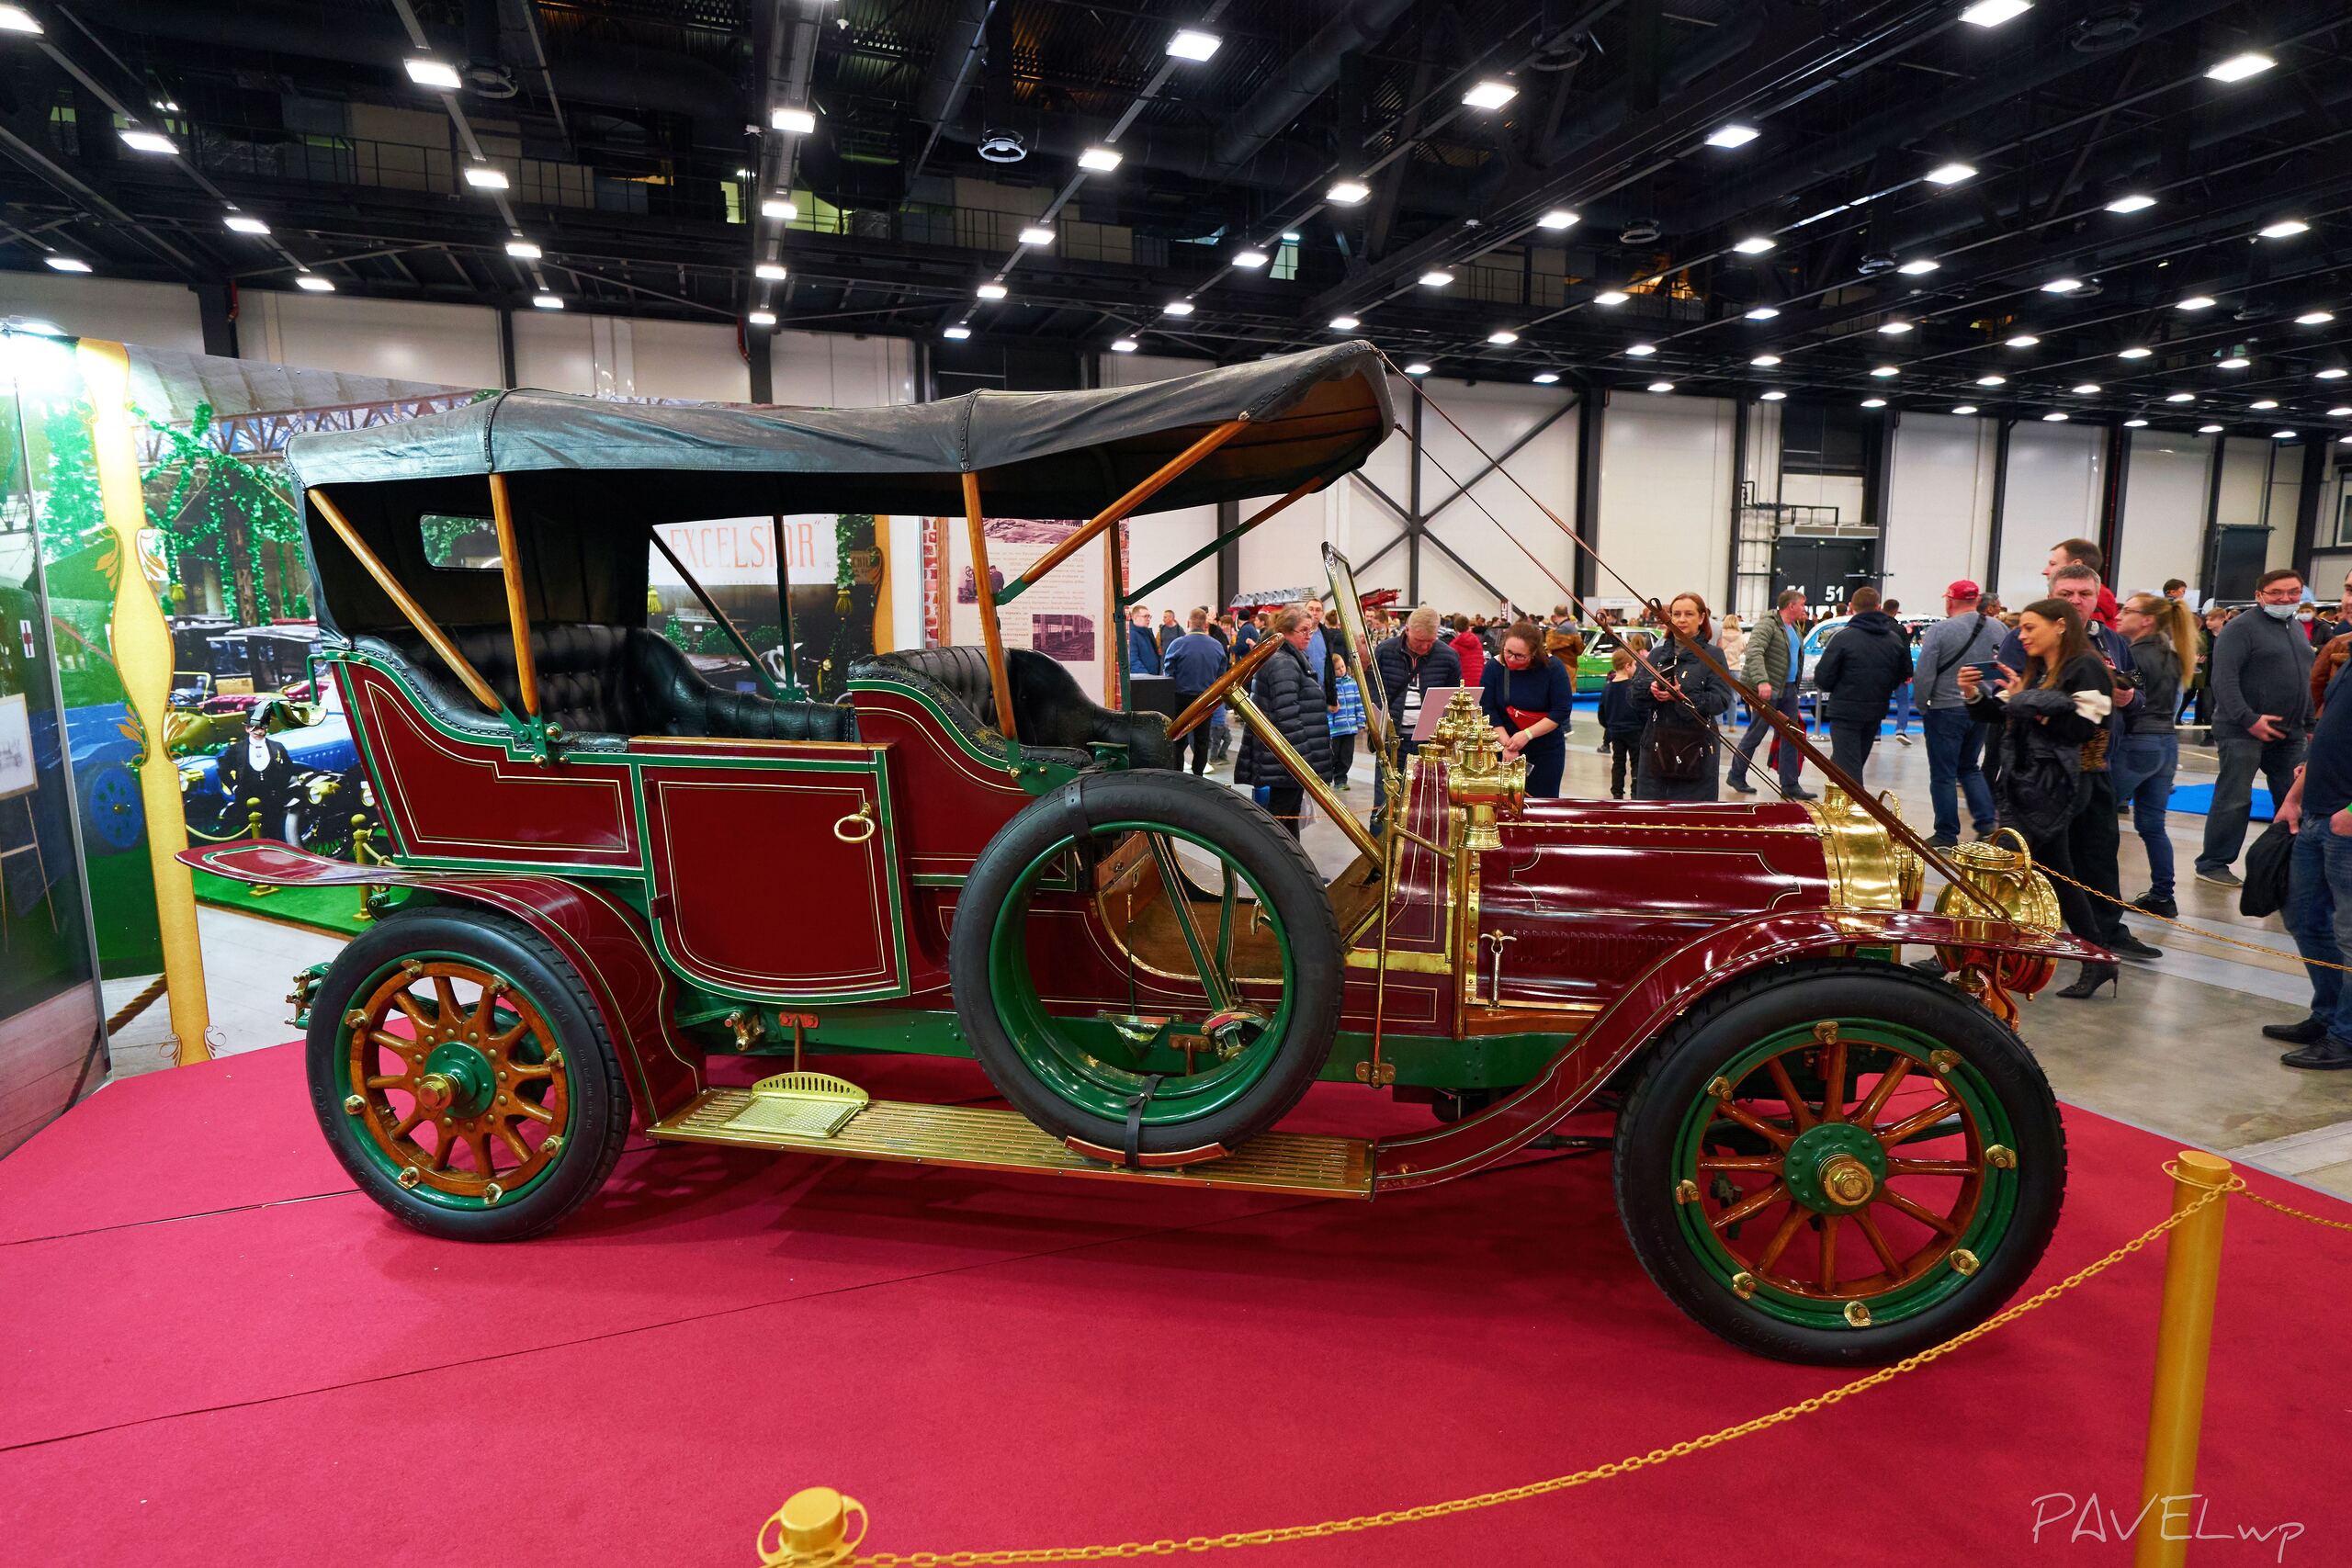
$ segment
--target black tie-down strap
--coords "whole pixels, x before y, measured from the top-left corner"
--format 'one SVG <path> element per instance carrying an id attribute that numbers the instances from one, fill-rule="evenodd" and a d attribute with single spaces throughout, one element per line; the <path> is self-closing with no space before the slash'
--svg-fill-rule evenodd
<path id="1" fill-rule="evenodd" d="M 1083 803 L 1084 777 L 1065 784 L 1050 797 L 1057 831 L 1070 840 L 1076 853 L 1080 879 L 1090 882 L 1100 856 L 1094 843 L 1093 829 Z"/>
<path id="2" fill-rule="evenodd" d="M 1146 1077 L 1142 1089 L 1128 1100 L 1122 1163 L 1125 1168 L 1139 1168 L 1139 1138 L 1143 1114 L 1166 1075 L 1155 1074 Z"/>

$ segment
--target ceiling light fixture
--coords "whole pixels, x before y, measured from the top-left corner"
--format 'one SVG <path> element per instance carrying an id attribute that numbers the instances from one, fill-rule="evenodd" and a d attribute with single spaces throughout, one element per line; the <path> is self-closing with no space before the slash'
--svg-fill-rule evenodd
<path id="1" fill-rule="evenodd" d="M 776 323 L 777 318 L 773 310 L 752 310 L 746 316 L 747 325 L 759 328 L 773 328 Z"/>
<path id="2" fill-rule="evenodd" d="M 1331 330 L 1345 332 L 1355 331 L 1361 324 L 1360 319 L 1352 315 L 1343 314 L 1333 317 L 1329 324 Z"/>
<path id="3" fill-rule="evenodd" d="M 1163 308 L 1163 314 L 1179 317 L 1187 317 L 1195 312 L 1195 306 L 1193 301 L 1186 299 L 1178 299 L 1168 303 Z"/>
<path id="4" fill-rule="evenodd" d="M 2031 8 L 2031 0 L 1976 0 L 1961 13 L 1960 21 L 1984 28 L 1990 28 L 2010 21 Z"/>
<path id="5" fill-rule="evenodd" d="M 1078 158 L 1078 167 L 1088 172 L 1105 173 L 1115 170 L 1123 163 L 1123 155 L 1109 148 L 1098 145 L 1087 147 Z"/>
<path id="6" fill-rule="evenodd" d="M 799 134 L 812 133 L 816 128 L 816 117 L 813 111 L 805 107 L 779 107 L 773 112 L 771 122 L 773 128 L 779 131 Z"/>
<path id="7" fill-rule="evenodd" d="M 1674 384 L 1668 381 L 1660 380 L 1650 383 L 1646 389 L 1649 392 L 1661 394 L 1673 392 L 1674 389 Z"/>
<path id="8" fill-rule="evenodd" d="M 1114 340 L 1111 345 L 1112 351 L 1119 353 L 1133 353 L 1138 348 L 1138 343 L 1131 338 L 1122 337 Z"/>
<path id="9" fill-rule="evenodd" d="M 539 260 L 543 254 L 540 246 L 526 239 L 511 239 L 505 243 L 504 252 L 511 257 L 520 260 Z"/>
<path id="10" fill-rule="evenodd" d="M 781 263 L 763 262 L 754 265 L 754 276 L 760 280 L 772 282 L 782 281 L 787 276 L 787 270 Z"/>
<path id="11" fill-rule="evenodd" d="M 231 212 L 224 219 L 225 227 L 233 232 L 250 235 L 267 235 L 270 231 L 268 224 L 262 219 L 240 212 Z"/>
<path id="12" fill-rule="evenodd" d="M 15 5 L 0 5 L 0 31 L 32 36 L 41 36 L 45 30 L 41 23 L 22 7 Z"/>
<path id="13" fill-rule="evenodd" d="M 1282 232 L 1281 239 L 1283 243 L 1295 244 L 1301 243 L 1302 235 L 1297 231 L 1285 231 Z"/>
<path id="14" fill-rule="evenodd" d="M 1518 89 L 1508 83 L 1492 80 L 1481 80 L 1463 95 L 1461 102 L 1466 107 L 1484 109 L 1498 108 L 1507 104 L 1518 96 Z"/>
<path id="15" fill-rule="evenodd" d="M 2117 357 L 2127 360 L 2138 360 L 2152 356 L 2153 349 L 2143 345 L 2133 345 L 2119 351 Z"/>
<path id="16" fill-rule="evenodd" d="M 2252 362 L 2248 357 L 2241 354 L 2233 354 L 2216 362 L 2219 368 L 2233 370 L 2248 368 Z"/>
<path id="17" fill-rule="evenodd" d="M 2146 418 L 2134 416 L 2122 422 L 2124 428 L 2138 428 L 2146 427 L 2150 423 Z"/>
<path id="18" fill-rule="evenodd" d="M 1751 366 L 1758 367 L 1773 367 L 1782 363 L 1781 357 L 1773 354 L 1766 353 L 1753 356 L 1749 362 Z"/>
<path id="19" fill-rule="evenodd" d="M 2273 432 L 2273 439 L 2285 440 L 2295 439 L 2299 433 L 2293 430 L 2282 429 Z"/>
<path id="20" fill-rule="evenodd" d="M 1360 180 L 1343 179 L 1329 186 L 1325 194 L 1326 200 L 1336 205 L 1351 206 L 1360 204 L 1369 197 L 1370 187 Z"/>
<path id="21" fill-rule="evenodd" d="M 2007 384 L 2007 378 L 1995 374 L 1977 378 L 1975 384 L 1982 387 L 1999 387 Z"/>
<path id="22" fill-rule="evenodd" d="M 1759 137 L 1760 130 L 1742 123 L 1728 123 L 1717 129 L 1705 139 L 1706 145 L 1722 149 L 1732 149 L 1746 145 Z"/>
<path id="23" fill-rule="evenodd" d="M 2335 318 L 2333 312 L 2325 310 L 2312 310 L 2295 318 L 2296 325 L 2312 325 L 2323 324 L 2332 321 Z"/>
<path id="24" fill-rule="evenodd" d="M 1777 389 L 1765 391 L 1759 394 L 1761 400 L 1770 401 L 1776 401 L 1784 400 L 1787 395 L 1785 391 Z"/>
<path id="25" fill-rule="evenodd" d="M 967 325 L 958 323 L 949 325 L 944 329 L 943 335 L 947 339 L 959 341 L 968 339 L 971 335 L 971 329 Z"/>
<path id="26" fill-rule="evenodd" d="M 1453 273 L 1442 269 L 1432 269 L 1422 273 L 1418 281 L 1420 286 L 1430 288 L 1444 288 L 1450 286 L 1454 280 Z"/>
<path id="27" fill-rule="evenodd" d="M 2041 417 L 2043 422 L 2052 423 L 2061 423 L 2068 421 L 2070 417 L 2066 412 L 2054 410 L 2044 413 Z"/>
<path id="28" fill-rule="evenodd" d="M 2222 60 L 2208 69 L 2205 73 L 2209 79 L 2223 83 L 2233 83 L 2246 79 L 2273 68 L 2277 62 L 2272 57 L 2259 51 L 2248 51 Z"/>
<path id="29" fill-rule="evenodd" d="M 474 188 L 503 191 L 509 188 L 509 178 L 503 171 L 486 164 L 469 164 L 463 173 L 464 181 Z"/>
<path id="30" fill-rule="evenodd" d="M 1655 355 L 1657 351 L 1656 345 L 1646 343 L 1638 343 L 1628 346 L 1624 352 L 1629 355 L 1636 357 L 1645 357 Z"/>
<path id="31" fill-rule="evenodd" d="M 1896 336 L 1906 334 L 1915 330 L 1915 324 L 1907 321 L 1896 320 L 1890 320 L 1881 323 L 1876 330 L 1882 334 Z"/>
<path id="32" fill-rule="evenodd" d="M 60 254 L 52 254 L 44 256 L 44 262 L 51 269 L 62 273 L 88 274 L 93 270 L 90 264 L 79 258 Z"/>
<path id="33" fill-rule="evenodd" d="M 1623 305 L 1630 299 L 1630 295 L 1622 290 L 1611 288 L 1603 290 L 1596 294 L 1593 300 L 1595 304 L 1605 307 L 1614 307 Z"/>
<path id="34" fill-rule="evenodd" d="M 1563 231 L 1574 226 L 1580 220 L 1579 214 L 1574 211 L 1563 209 L 1555 209 L 1544 212 L 1536 220 L 1537 227 L 1548 231 Z"/>
<path id="35" fill-rule="evenodd" d="M 2334 407 L 2326 411 L 2327 416 L 2336 418 L 2352 417 L 2352 405 Z"/>
<path id="36" fill-rule="evenodd" d="M 1415 361 L 1404 366 L 1404 373 L 1409 377 L 1423 377 L 1430 372 L 1431 367 L 1426 362 Z"/>
<path id="37" fill-rule="evenodd" d="M 1763 321 L 1776 319 L 1781 313 L 1778 309 L 1769 306 L 1759 306 L 1751 309 L 1745 313 L 1745 319 L 1751 321 Z"/>
<path id="38" fill-rule="evenodd" d="M 1039 225 L 1027 225 L 1019 231 L 1018 240 L 1022 245 L 1033 247 L 1048 247 L 1054 243 L 1055 231 L 1050 228 Z"/>
<path id="39" fill-rule="evenodd" d="M 130 127 L 120 131 L 120 141 L 131 150 L 144 153 L 159 155 L 174 155 L 179 151 L 170 138 L 159 132 Z"/>
<path id="40" fill-rule="evenodd" d="M 2014 348 L 2028 348 L 2038 345 L 2041 340 L 2036 334 L 2020 333 L 2005 339 L 2005 345 Z"/>
<path id="41" fill-rule="evenodd" d="M 1232 265 L 1242 269 L 1254 269 L 1265 266 L 1271 259 L 1266 252 L 1254 248 L 1245 248 L 1236 253 L 1232 260 Z"/>
<path id="42" fill-rule="evenodd" d="M 2102 389 L 2100 384 L 2086 382 L 2076 384 L 2070 389 L 2071 394 L 2080 396 L 2094 396 L 2099 394 Z"/>
<path id="43" fill-rule="evenodd" d="M 2176 309 L 2189 311 L 2198 311 L 2209 309 L 2214 306 L 2217 301 L 2212 297 L 2205 295 L 2192 295 L 2176 302 Z"/>
<path id="44" fill-rule="evenodd" d="M 1535 374 L 1532 378 L 1534 384 L 1550 385 L 1557 383 L 1561 378 L 1558 373 L 1546 370 Z"/>
<path id="45" fill-rule="evenodd" d="M 2332 367 L 2316 372 L 2316 379 L 2330 380 L 2342 379 L 2348 374 L 2346 368 L 2338 367 Z"/>
<path id="46" fill-rule="evenodd" d="M 1861 400 L 1860 406 L 1865 409 L 1880 409 L 1887 406 L 1887 400 L 1881 397 L 1872 397 Z"/>
<path id="47" fill-rule="evenodd" d="M 1490 344 L 1498 346 L 1509 346 L 1519 342 L 1519 335 L 1516 332 L 1507 329 L 1499 329 L 1487 335 L 1487 342 Z"/>
<path id="48" fill-rule="evenodd" d="M 462 85 L 462 79 L 455 68 L 444 62 L 427 57 L 412 57 L 404 62 L 406 73 L 413 84 L 426 88 L 442 91 L 457 91 Z"/>
<path id="49" fill-rule="evenodd" d="M 1923 276 L 1939 270 L 1940 262 L 1930 258 L 1917 258 L 1901 264 L 1896 269 L 1900 274 L 1909 276 Z"/>
<path id="50" fill-rule="evenodd" d="M 1166 45 L 1166 53 L 1171 57 L 1194 62 L 1204 62 L 1212 58 L 1221 46 L 1222 39 L 1220 36 L 1199 29 L 1184 28 L 1174 33 Z"/>
<path id="51" fill-rule="evenodd" d="M 1893 365 L 1881 365 L 1871 368 L 1870 375 L 1873 378 L 1882 379 L 1894 378 L 1900 374 L 1900 367 Z"/>
<path id="52" fill-rule="evenodd" d="M 800 214 L 797 203 L 787 197 L 773 197 L 763 200 L 761 207 L 762 216 L 768 220 L 786 222 L 797 221 Z"/>
<path id="53" fill-rule="evenodd" d="M 2117 214 L 2132 214 L 2145 210 L 2156 205 L 2156 198 L 2149 195 L 2135 192 L 2119 197 L 2105 205 L 2105 211 Z"/>
<path id="54" fill-rule="evenodd" d="M 2275 221 L 2257 231 L 2258 236 L 2265 239 L 2277 239 L 2294 236 L 2308 231 L 2310 226 L 2307 221 L 2293 217 Z"/>
<path id="55" fill-rule="evenodd" d="M 2084 287 L 2083 280 L 2069 276 L 2051 279 L 2041 286 L 2041 291 L 2061 294 L 2075 291 Z"/>
<path id="56" fill-rule="evenodd" d="M 1732 247 L 1735 252 L 1744 254 L 1758 254 L 1767 253 L 1776 248 L 1777 241 L 1766 236 L 1748 236 L 1736 241 Z"/>
<path id="57" fill-rule="evenodd" d="M 2167 394 L 2165 400 L 2170 403 L 2184 404 L 2196 400 L 2195 394 L 2184 390 Z"/>
<path id="58" fill-rule="evenodd" d="M 2247 406 L 2255 412 L 2267 412 L 2274 410 L 2280 406 L 2277 400 L 2269 399 L 2254 400 Z"/>
<path id="59" fill-rule="evenodd" d="M 1000 282 L 992 281 L 977 286 L 976 294 L 978 299 L 985 300 L 1001 300 L 1008 297 L 1009 290 L 1007 287 Z"/>
<path id="60" fill-rule="evenodd" d="M 2198 426 L 2198 434 L 2215 434 L 2222 433 L 2225 428 L 2222 424 L 2216 423 L 2211 423 Z"/>
<path id="61" fill-rule="evenodd" d="M 1973 415 L 1979 412 L 1977 405 L 1962 403 L 1964 404 L 1955 405 L 1951 412 L 1956 415 Z"/>
<path id="62" fill-rule="evenodd" d="M 332 280 L 312 273 L 303 272 L 298 274 L 295 279 L 297 287 L 305 291 L 318 293 L 334 292 L 335 287 Z"/>
<path id="63" fill-rule="evenodd" d="M 1963 162 L 1952 161 L 1939 165 L 1927 172 L 1923 177 L 1929 183 L 1943 186 L 1951 186 L 1973 178 L 1978 172 L 1975 167 Z"/>

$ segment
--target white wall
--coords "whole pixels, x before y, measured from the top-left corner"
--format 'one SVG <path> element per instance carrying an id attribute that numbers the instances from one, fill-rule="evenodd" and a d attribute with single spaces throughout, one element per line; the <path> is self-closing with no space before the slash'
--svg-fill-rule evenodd
<path id="1" fill-rule="evenodd" d="M 2215 438 L 2143 428 L 2130 433 L 2130 458 L 2112 583 L 2119 594 L 2141 591 L 2156 592 L 2171 577 L 2188 581 L 2192 603 L 2202 599 L 2200 555 Z"/>
<path id="2" fill-rule="evenodd" d="M 240 358 L 415 382 L 472 388 L 501 386 L 501 369 L 495 310 L 488 307 L 445 305 L 270 291 L 242 292 L 237 327 Z"/>
<path id="3" fill-rule="evenodd" d="M 19 315 L 53 323 L 69 334 L 130 343 L 187 353 L 202 353 L 200 316 L 196 294 L 185 286 L 88 276 L 11 272 L 0 275 L 0 316 Z"/>
<path id="4" fill-rule="evenodd" d="M 1612 398 L 1603 420 L 1597 550 L 1637 592 L 1663 599 L 1683 591 L 1697 591 L 1713 606 L 1724 603 L 1728 578 L 1734 409 L 1729 400 L 1623 392 Z M 1609 571 L 1595 570 L 1596 596 L 1621 597 L 1626 592 Z"/>
<path id="5" fill-rule="evenodd" d="M 1901 600 L 1910 613 L 1939 614 L 1941 590 L 1958 579 L 1982 581 L 1985 574 L 1998 434 L 1992 421 L 1944 414 L 1905 413 L 1897 424 L 1889 482 L 1889 513 L 1883 550 L 1883 591 Z"/>
<path id="6" fill-rule="evenodd" d="M 1129 589 L 1151 581 L 1189 553 L 1209 543 L 1216 534 L 1216 507 L 1200 506 L 1148 514 L 1126 524 Z M 1315 513 L 1310 502 L 1303 502 L 1245 538 L 1242 544 L 1242 588 L 1321 584 L 1323 576 L 1318 558 L 1312 575 L 1260 578 L 1250 570 L 1253 547 L 1305 537 L 1304 552 L 1311 558 L 1321 538 L 1310 525 Z M 1115 354 L 1100 356 L 1100 383 L 1107 388 L 1140 385 L 1212 368 L 1210 361 L 1138 354 Z M 1173 607 L 1182 614 L 1197 605 L 1217 609 L 1216 558 L 1211 555 L 1148 596 L 1148 607 L 1155 612 Z M 1275 498 L 1242 502 L 1238 518 L 1246 518 Z"/>
<path id="7" fill-rule="evenodd" d="M 2047 586 L 2041 573 L 2052 546 L 2069 537 L 2096 537 L 2104 468 L 2103 431 L 2094 426 L 2034 422 L 2016 424 L 2011 435 L 2007 487 L 2005 498 L 2001 560 L 1993 568 L 1990 587 L 2012 608 L 2045 595 Z"/>

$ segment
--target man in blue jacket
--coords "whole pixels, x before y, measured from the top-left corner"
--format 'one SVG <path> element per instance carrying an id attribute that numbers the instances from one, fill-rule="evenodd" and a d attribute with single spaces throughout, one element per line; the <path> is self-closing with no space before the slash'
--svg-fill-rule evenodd
<path id="1" fill-rule="evenodd" d="M 1148 608 L 1138 607 L 1131 611 L 1128 652 L 1128 668 L 1130 675 L 1157 675 L 1162 672 L 1159 645 L 1154 633 L 1150 613 Z"/>
<path id="2" fill-rule="evenodd" d="M 1189 614 L 1190 629 L 1170 640 L 1162 657 L 1162 673 L 1173 678 L 1180 711 L 1204 694 L 1228 667 L 1225 647 L 1207 632 L 1206 611 L 1197 608 Z M 1211 726 L 1204 722 L 1178 742 L 1180 750 L 1190 747 L 1192 773 L 1204 774 L 1210 750 Z"/>

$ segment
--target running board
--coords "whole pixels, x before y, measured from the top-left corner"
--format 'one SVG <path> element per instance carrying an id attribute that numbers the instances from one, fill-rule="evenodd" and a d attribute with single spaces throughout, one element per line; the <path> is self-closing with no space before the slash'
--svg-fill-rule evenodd
<path id="1" fill-rule="evenodd" d="M 879 1100 L 866 1102 L 830 1136 L 763 1126 L 751 1089 L 714 1089 L 648 1129 L 656 1139 L 989 1170 L 1030 1171 L 1060 1176 L 1299 1195 L 1371 1198 L 1374 1167 L 1368 1141 L 1282 1133 L 1263 1134 L 1222 1158 L 1170 1169 L 1126 1169 L 1088 1159 L 1066 1147 L 1024 1117 L 1009 1110 Z"/>

